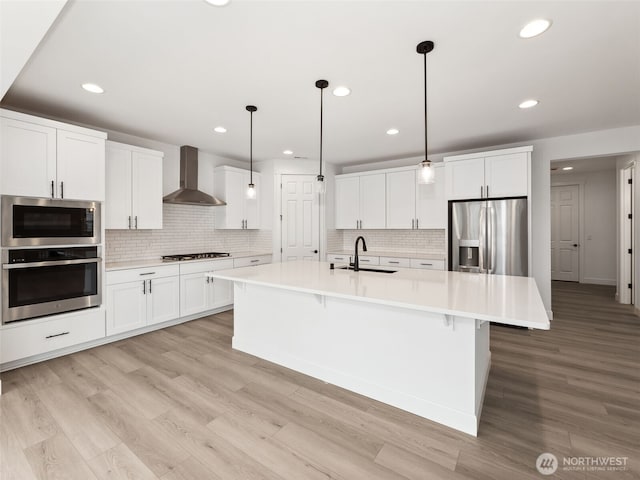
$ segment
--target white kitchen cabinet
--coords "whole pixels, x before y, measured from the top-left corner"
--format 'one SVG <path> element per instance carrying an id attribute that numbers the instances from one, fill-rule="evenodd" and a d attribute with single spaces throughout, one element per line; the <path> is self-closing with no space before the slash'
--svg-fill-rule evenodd
<path id="1" fill-rule="evenodd" d="M 440 270 L 446 270 L 445 264 L 445 260 L 438 260 L 416 259 L 410 259 L 410 267 L 417 269 Z"/>
<path id="2" fill-rule="evenodd" d="M 336 176 L 336 229 L 384 229 L 386 225 L 385 204 L 386 193 L 385 174 L 380 173 L 362 175 Z"/>
<path id="3" fill-rule="evenodd" d="M 23 196 L 103 201 L 105 194 L 105 133 L 24 114 L 1 109 L 0 138 L 0 193 Z"/>
<path id="4" fill-rule="evenodd" d="M 227 203 L 225 206 L 217 207 L 215 211 L 215 229 L 260 229 L 260 214 L 261 174 L 253 171 L 253 181 L 256 191 L 256 196 L 252 199 L 247 198 L 246 194 L 251 175 L 249 171 L 228 166 L 221 166 L 214 169 L 214 195 Z"/>
<path id="5" fill-rule="evenodd" d="M 113 142 L 107 142 L 106 181 L 106 197 L 105 220 L 107 229 L 162 229 L 162 161 L 164 154 L 161 152 Z"/>
<path id="6" fill-rule="evenodd" d="M 414 168 L 407 170 L 390 172 L 386 174 L 386 228 L 391 229 L 411 229 L 415 228 L 416 218 L 416 172 Z"/>
<path id="7" fill-rule="evenodd" d="M 403 170 L 395 169 L 386 173 L 386 229 L 443 229 L 447 227 L 447 207 L 444 195 L 444 164 L 437 164 L 432 167 L 434 169 L 435 181 L 431 184 L 419 184 L 420 171 L 416 168 L 412 168 Z"/>
<path id="8" fill-rule="evenodd" d="M 180 316 L 180 281 L 178 265 L 169 265 L 143 268 L 111 271 L 107 273 L 107 323 L 106 327 L 107 335 L 122 333 L 150 325 L 175 319 Z"/>
<path id="9" fill-rule="evenodd" d="M 180 265 L 180 316 L 184 317 L 196 314 L 233 303 L 232 289 L 229 281 L 210 278 L 210 274 L 214 271 L 234 268 L 234 261 L 230 259 L 222 260 L 184 263 Z"/>
<path id="10" fill-rule="evenodd" d="M 446 199 L 451 200 L 529 196 L 530 190 L 531 146 L 494 151 L 477 153 L 450 157 L 445 157 L 445 193 Z"/>
<path id="11" fill-rule="evenodd" d="M 56 315 L 52 318 L 45 318 L 13 323 L 4 325 L 0 333 L 0 363 L 6 363 L 34 356 L 69 347 L 105 337 L 105 311 L 101 308 L 91 308 L 84 310 L 60 315 Z"/>
<path id="12" fill-rule="evenodd" d="M 233 259 L 233 268 L 237 268 L 249 266 L 254 266 L 263 264 L 267 264 L 272 262 L 272 255 L 255 255 L 257 256 L 242 257 L 238 257 Z"/>

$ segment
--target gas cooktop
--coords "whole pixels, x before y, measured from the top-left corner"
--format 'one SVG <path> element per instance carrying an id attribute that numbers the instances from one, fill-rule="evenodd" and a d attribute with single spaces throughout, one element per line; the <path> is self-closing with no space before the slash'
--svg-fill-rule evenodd
<path id="1" fill-rule="evenodd" d="M 192 260 L 205 259 L 225 257 L 229 257 L 231 253 L 215 252 L 206 252 L 204 253 L 183 254 L 162 256 L 162 260 L 167 262 L 176 261 L 183 261 Z"/>

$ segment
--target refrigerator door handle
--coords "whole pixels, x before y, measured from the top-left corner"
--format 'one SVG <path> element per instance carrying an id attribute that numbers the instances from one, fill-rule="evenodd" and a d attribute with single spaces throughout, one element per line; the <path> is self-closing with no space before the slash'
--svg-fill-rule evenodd
<path id="1" fill-rule="evenodd" d="M 485 263 L 486 235 L 486 206 L 480 207 L 479 230 L 478 257 L 478 264 L 480 273 L 486 273 Z"/>
<path id="2" fill-rule="evenodd" d="M 487 249 L 487 266 L 486 264 L 487 273 L 493 273 L 493 268 L 495 261 L 495 255 L 496 245 L 494 245 L 494 222 L 495 210 L 492 206 L 487 206 L 487 210 L 486 214 L 487 220 L 487 229 L 486 233 Z"/>

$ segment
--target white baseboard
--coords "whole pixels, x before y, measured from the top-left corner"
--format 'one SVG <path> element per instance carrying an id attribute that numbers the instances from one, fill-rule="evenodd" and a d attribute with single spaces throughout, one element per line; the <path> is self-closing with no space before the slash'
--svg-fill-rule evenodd
<path id="1" fill-rule="evenodd" d="M 581 283 L 590 284 L 605 285 L 612 286 L 616 286 L 617 283 L 615 279 L 607 279 L 592 277 L 585 277 Z"/>

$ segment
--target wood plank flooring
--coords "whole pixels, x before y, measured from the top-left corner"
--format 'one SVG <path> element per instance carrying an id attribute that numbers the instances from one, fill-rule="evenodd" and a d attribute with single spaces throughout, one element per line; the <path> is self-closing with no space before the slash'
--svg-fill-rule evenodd
<path id="1" fill-rule="evenodd" d="M 173 480 L 294 479 L 518 479 L 541 478 L 534 465 L 539 453 L 550 452 L 560 458 L 572 456 L 627 456 L 626 471 L 567 471 L 560 468 L 551 478 L 640 478 L 640 320 L 629 308 L 613 302 L 613 288 L 553 282 L 555 319 L 550 332 L 491 327 L 492 365 L 478 439 L 232 349 L 232 311 L 1 374 L 5 392 L 0 398 L 0 476 L 1 480 L 58 479 L 100 480 L 113 479 Z"/>

